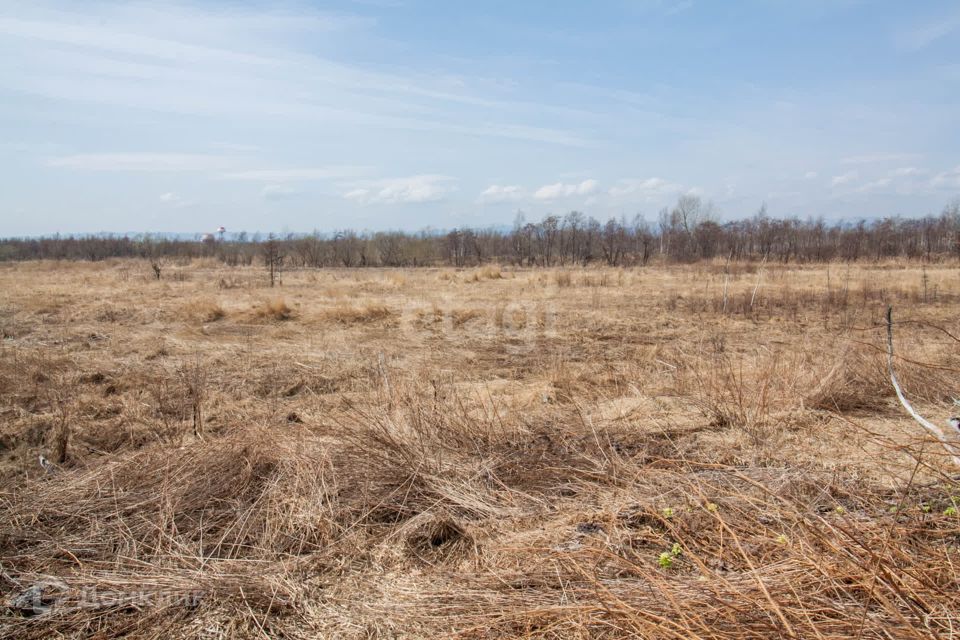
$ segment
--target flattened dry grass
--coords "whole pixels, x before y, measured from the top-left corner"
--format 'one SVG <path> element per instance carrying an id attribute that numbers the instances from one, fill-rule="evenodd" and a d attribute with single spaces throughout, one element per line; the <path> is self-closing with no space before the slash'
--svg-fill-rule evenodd
<path id="1" fill-rule="evenodd" d="M 13 559 L 17 584 L 37 584 L 42 576 L 57 576 L 54 615 L 38 618 L 8 617 L 5 635 L 27 638 L 80 632 L 94 621 L 104 633 L 118 633 L 130 624 L 148 622 L 151 634 L 189 633 L 188 619 L 215 627 L 233 615 L 237 633 L 326 634 L 357 636 L 383 622 L 425 638 L 442 632 L 470 638 L 482 629 L 500 636 L 544 637 L 578 635 L 729 638 L 821 635 L 879 637 L 892 629 L 925 628 L 948 633 L 960 604 L 952 561 L 960 526 L 945 484 L 911 484 L 894 491 L 847 474 L 779 467 L 746 469 L 702 464 L 681 454 L 683 435 L 615 429 L 601 431 L 506 429 L 456 399 L 440 404 L 408 391 L 393 396 L 392 409 L 346 410 L 322 439 L 251 427 L 214 441 L 193 443 L 173 458 L 163 449 L 125 454 L 108 463 L 33 481 L 4 507 L 4 558 Z M 84 603 L 96 591 L 107 604 Z M 668 567 L 660 566 L 664 552 L 673 557 Z"/>

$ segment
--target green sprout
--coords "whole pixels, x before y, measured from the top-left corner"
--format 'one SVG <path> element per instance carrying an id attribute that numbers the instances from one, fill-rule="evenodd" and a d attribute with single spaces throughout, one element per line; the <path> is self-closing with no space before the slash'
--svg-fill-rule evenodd
<path id="1" fill-rule="evenodd" d="M 683 553 L 681 545 L 678 543 L 674 543 L 670 551 L 671 555 L 675 557 L 679 556 Z"/>
<path id="2" fill-rule="evenodd" d="M 835 512 L 840 515 L 842 515 L 846 513 L 846 509 L 842 506 L 838 505 L 835 509 Z"/>
<path id="3" fill-rule="evenodd" d="M 708 502 L 710 503 L 707 503 L 706 507 L 709 512 L 716 513 L 718 509 L 717 505 L 712 502 Z"/>
<path id="4" fill-rule="evenodd" d="M 663 514 L 665 518 L 669 518 L 673 517 L 674 513 L 674 509 L 670 507 L 666 507 L 662 509 L 662 514 Z"/>
<path id="5" fill-rule="evenodd" d="M 946 516 L 956 516 L 958 512 L 958 510 L 956 506 L 950 506 L 945 509 L 943 513 Z"/>
<path id="6" fill-rule="evenodd" d="M 777 536 L 776 541 L 778 544 L 785 545 L 788 543 L 788 538 L 783 534 L 781 534 Z"/>
<path id="7" fill-rule="evenodd" d="M 674 563 L 674 557 L 668 552 L 664 552 L 660 554 L 658 560 L 658 564 L 661 568 L 666 569 L 671 569 Z"/>
<path id="8" fill-rule="evenodd" d="M 925 513 L 930 513 L 931 509 L 930 505 L 923 503 L 922 502 L 919 506 L 920 510 Z"/>

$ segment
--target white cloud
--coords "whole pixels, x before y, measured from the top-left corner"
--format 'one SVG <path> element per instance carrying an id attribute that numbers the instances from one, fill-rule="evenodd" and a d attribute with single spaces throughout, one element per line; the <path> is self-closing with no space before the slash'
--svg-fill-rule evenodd
<path id="1" fill-rule="evenodd" d="M 491 185 L 481 193 L 478 200 L 482 203 L 492 203 L 515 202 L 522 200 L 526 197 L 526 193 L 524 189 L 517 185 Z"/>
<path id="2" fill-rule="evenodd" d="M 960 166 L 938 174 L 930 180 L 930 185 L 935 188 L 939 188 L 960 189 Z"/>
<path id="3" fill-rule="evenodd" d="M 261 191 L 261 197 L 266 200 L 276 201 L 290 198 L 300 194 L 300 191 L 287 185 L 277 184 L 271 184 L 263 187 Z"/>
<path id="4" fill-rule="evenodd" d="M 390 204 L 434 202 L 442 200 L 457 190 L 456 179 L 448 176 L 429 174 L 407 177 L 355 183 L 353 188 L 343 194 L 343 198 L 363 204 Z"/>
<path id="5" fill-rule="evenodd" d="M 890 175 L 896 177 L 909 177 L 922 175 L 928 172 L 924 169 L 913 167 L 902 167 L 891 171 Z"/>
<path id="6" fill-rule="evenodd" d="M 614 197 L 635 196 L 646 198 L 653 198 L 680 193 L 684 190 L 681 185 L 673 183 L 658 177 L 653 177 L 644 179 L 622 179 L 614 186 L 609 189 L 609 194 Z"/>
<path id="7" fill-rule="evenodd" d="M 866 193 L 881 190 L 890 186 L 891 182 L 891 178 L 881 178 L 864 184 L 855 190 L 859 193 Z"/>
<path id="8" fill-rule="evenodd" d="M 169 206 L 177 208 L 181 208 L 189 206 L 191 203 L 183 199 L 179 194 L 172 192 L 167 192 L 160 195 L 159 199 L 165 206 Z"/>
<path id="9" fill-rule="evenodd" d="M 816 179 L 819 175 L 817 171 L 809 171 L 804 174 L 804 179 L 809 180 Z"/>
<path id="10" fill-rule="evenodd" d="M 231 156 L 200 154 L 172 153 L 103 153 L 81 154 L 51 158 L 46 163 L 51 167 L 93 171 L 177 172 L 191 172 L 220 170 L 236 165 L 238 158 Z"/>
<path id="11" fill-rule="evenodd" d="M 847 173 L 833 177 L 831 181 L 831 186 L 836 187 L 848 184 L 858 179 L 859 175 L 857 171 L 852 171 Z"/>
<path id="12" fill-rule="evenodd" d="M 597 191 L 599 184 L 597 180 L 592 179 L 588 179 L 579 183 L 569 184 L 560 182 L 540 187 L 532 196 L 538 200 L 550 200 L 565 197 L 590 195 Z"/>

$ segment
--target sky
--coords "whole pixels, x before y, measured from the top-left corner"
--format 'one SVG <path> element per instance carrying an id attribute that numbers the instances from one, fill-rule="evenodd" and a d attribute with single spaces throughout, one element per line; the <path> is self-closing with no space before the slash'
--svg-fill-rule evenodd
<path id="1" fill-rule="evenodd" d="M 0 0 L 0 236 L 98 232 L 209 232 L 224 224 L 228 230 L 291 232 L 508 226 L 520 210 L 528 221 L 576 210 L 601 219 L 639 214 L 650 220 L 685 193 L 710 201 L 719 220 L 752 216 L 765 202 L 770 215 L 846 219 L 936 214 L 960 192 L 960 6 L 956 1 L 777 0 L 435 1 L 420 0 L 107 2 L 66 0 Z"/>

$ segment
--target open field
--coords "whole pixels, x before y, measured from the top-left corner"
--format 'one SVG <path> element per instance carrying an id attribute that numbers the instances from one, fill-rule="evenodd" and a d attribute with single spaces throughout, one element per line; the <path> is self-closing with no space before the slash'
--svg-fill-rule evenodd
<path id="1" fill-rule="evenodd" d="M 884 311 L 895 306 L 898 375 L 915 407 L 940 424 L 955 411 L 960 328 L 960 273 L 954 265 L 895 264 L 794 266 L 716 263 L 636 269 L 374 269 L 294 271 L 272 290 L 262 268 L 229 268 L 210 260 L 169 266 L 158 282 L 146 261 L 0 263 L 0 637 L 97 637 L 836 638 L 953 638 L 960 633 L 960 470 L 898 404 L 886 372 Z M 58 467 L 47 474 L 36 461 L 42 453 Z"/>

